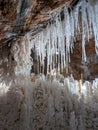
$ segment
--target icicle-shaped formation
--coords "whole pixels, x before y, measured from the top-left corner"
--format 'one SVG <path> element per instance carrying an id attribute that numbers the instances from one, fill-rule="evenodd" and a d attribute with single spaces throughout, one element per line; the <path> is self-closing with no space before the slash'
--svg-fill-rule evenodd
<path id="1" fill-rule="evenodd" d="M 70 51 L 71 53 L 74 46 L 75 38 L 79 36 L 77 35 L 82 35 L 82 59 L 85 63 L 86 59 L 86 55 L 85 44 L 86 40 L 88 40 L 88 42 L 93 35 L 95 39 L 95 46 L 96 54 L 98 54 L 98 3 L 97 1 L 95 5 L 93 2 L 93 6 L 91 1 L 92 0 L 90 0 L 87 2 L 84 0 L 83 0 L 78 3 L 78 4 L 73 10 L 69 9 L 70 8 L 66 6 L 62 9 L 60 9 L 52 15 L 51 20 L 52 21 L 50 25 L 49 23 L 45 30 L 41 31 L 40 33 L 36 35 L 32 41 L 33 45 L 34 43 L 37 51 L 37 56 L 38 56 L 40 61 L 40 65 L 44 66 L 44 61 L 46 56 L 47 60 L 47 71 L 48 71 L 54 68 L 54 66 L 59 70 L 64 68 L 66 67 L 67 69 L 68 64 L 70 61 Z M 62 15 L 63 13 L 64 17 L 62 19 Z"/>

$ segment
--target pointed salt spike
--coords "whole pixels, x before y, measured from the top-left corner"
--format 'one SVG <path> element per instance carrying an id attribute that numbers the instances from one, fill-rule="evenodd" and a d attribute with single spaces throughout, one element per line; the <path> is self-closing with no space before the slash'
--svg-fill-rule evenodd
<path id="1" fill-rule="evenodd" d="M 90 37 L 91 37 L 93 33 L 92 26 L 92 22 L 94 11 L 93 13 L 93 8 L 90 4 L 90 2 L 88 2 L 87 9 L 88 18 L 89 24 L 89 31 L 90 35 L 89 33 Z"/>
<path id="2" fill-rule="evenodd" d="M 82 24 L 83 34 L 81 35 L 85 35 L 88 39 L 89 35 L 89 30 L 87 16 L 87 2 L 84 1 L 86 0 L 84 0 L 82 6 L 81 10 L 82 16 Z"/>
<path id="3" fill-rule="evenodd" d="M 86 61 L 86 57 L 85 44 L 85 39 L 87 35 L 85 34 L 88 34 L 89 36 L 88 25 L 86 11 L 86 3 L 87 2 L 83 1 L 82 8 L 81 7 L 82 19 L 82 30 L 83 28 L 82 33 L 83 31 L 82 36 L 82 59 L 85 63 Z"/>
<path id="4" fill-rule="evenodd" d="M 66 21 L 65 22 L 65 29 L 66 43 L 66 62 L 68 66 L 68 61 L 69 63 L 68 58 L 68 57 L 70 53 L 70 49 L 71 35 L 71 30 L 70 26 L 71 28 L 70 23 L 70 17 L 68 11 L 68 10 L 65 6 L 64 11 L 64 16 Z"/>
<path id="5" fill-rule="evenodd" d="M 87 60 L 86 61 L 86 57 L 85 44 L 85 39 L 83 35 L 82 40 L 82 61 L 86 62 Z"/>
<path id="6" fill-rule="evenodd" d="M 75 34 L 74 33 L 75 26 L 74 28 L 74 16 L 72 11 L 70 14 L 70 19 L 71 25 L 70 23 L 71 27 L 71 35 L 74 39 Z"/>
<path id="7" fill-rule="evenodd" d="M 79 19 L 79 11 L 82 4 L 81 0 L 76 7 L 73 12 L 74 18 L 74 20 L 75 24 L 74 22 L 75 26 L 74 24 L 75 28 L 75 34 L 76 32 L 75 36 L 76 35 L 80 34 L 80 30 Z"/>

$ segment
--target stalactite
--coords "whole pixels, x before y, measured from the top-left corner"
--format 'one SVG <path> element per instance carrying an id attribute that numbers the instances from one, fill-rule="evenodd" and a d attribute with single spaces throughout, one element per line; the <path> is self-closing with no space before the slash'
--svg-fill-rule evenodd
<path id="1" fill-rule="evenodd" d="M 85 62 L 87 61 L 85 46 L 87 40 L 89 41 L 92 36 L 94 36 L 95 42 L 95 46 L 96 54 L 98 54 L 98 32 L 97 34 L 98 30 L 98 15 L 97 17 L 98 11 L 98 2 L 95 3 L 97 4 L 92 5 L 90 1 L 87 2 L 84 0 L 82 1 L 81 1 L 76 5 L 74 9 L 69 11 L 69 7 L 65 6 L 63 9 L 61 8 L 51 16 L 51 20 L 52 22 L 44 29 L 35 36 L 33 37 L 34 39 L 30 42 L 34 42 L 37 44 L 35 44 L 37 52 L 37 55 L 39 55 L 42 65 L 44 66 L 44 62 L 43 62 L 46 56 L 46 45 L 47 47 L 47 65 L 51 67 L 49 68 L 52 69 L 52 62 L 53 64 L 52 56 L 56 55 L 57 58 L 57 55 L 61 55 L 61 68 L 67 68 L 70 61 L 70 54 L 73 50 L 74 46 L 74 42 L 76 41 L 76 36 L 77 38 L 79 34 L 80 35 L 82 36 L 82 43 L 81 41 L 82 47 L 82 61 Z M 63 12 L 64 17 L 62 20 L 62 13 Z M 56 63 L 58 67 L 58 65 L 60 63 Z M 58 60 L 59 62 L 59 59 Z"/>

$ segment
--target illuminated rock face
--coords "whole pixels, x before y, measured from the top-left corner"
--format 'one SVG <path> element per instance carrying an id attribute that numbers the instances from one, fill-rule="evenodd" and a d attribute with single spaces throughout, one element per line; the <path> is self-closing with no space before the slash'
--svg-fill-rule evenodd
<path id="1" fill-rule="evenodd" d="M 94 81 L 93 85 L 89 82 L 86 82 L 82 84 L 76 81 L 72 78 L 68 78 L 64 79 L 64 84 L 60 83 L 56 79 L 52 82 L 48 80 L 45 80 L 44 76 L 43 79 L 39 79 L 39 77 L 35 77 L 35 82 L 32 82 L 28 80 L 24 79 L 24 83 L 22 78 L 20 77 L 16 83 L 15 82 L 8 86 L 0 85 L 0 130 L 51 130 L 55 130 L 53 129 L 60 130 L 97 130 L 98 128 L 98 80 Z M 34 79 L 34 77 L 31 78 Z"/>

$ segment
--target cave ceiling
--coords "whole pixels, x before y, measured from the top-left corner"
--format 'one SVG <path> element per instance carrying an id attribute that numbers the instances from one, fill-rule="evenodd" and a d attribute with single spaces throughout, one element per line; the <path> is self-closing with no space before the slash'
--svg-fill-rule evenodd
<path id="1" fill-rule="evenodd" d="M 69 5 L 67 6 L 72 6 L 78 0 L 46 0 L 48 1 L 42 0 L 29 0 L 29 2 L 26 1 L 28 0 L 0 0 L 0 48 L 3 48 L 1 47 L 7 45 L 5 44 L 12 40 L 17 36 L 15 35 L 22 36 L 26 33 L 32 30 L 33 31 L 34 31 L 36 26 L 40 25 L 42 24 L 43 26 L 48 19 L 49 21 L 49 15 L 59 8 L 65 4 Z M 25 9 L 27 9 L 27 14 L 22 18 L 21 18 Z M 36 30 L 39 31 L 40 31 L 40 28 Z M 24 7 L 24 8 L 22 7 L 23 5 Z"/>

